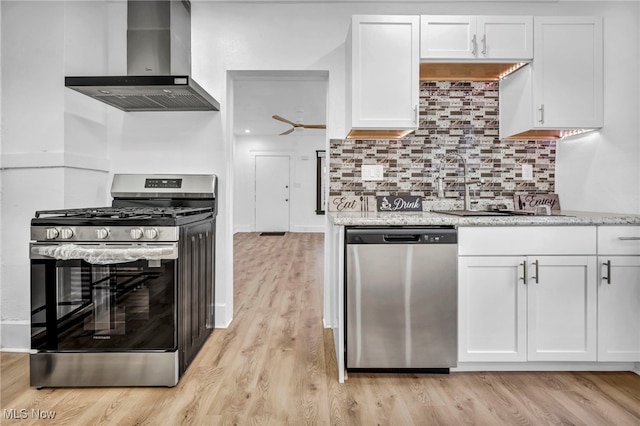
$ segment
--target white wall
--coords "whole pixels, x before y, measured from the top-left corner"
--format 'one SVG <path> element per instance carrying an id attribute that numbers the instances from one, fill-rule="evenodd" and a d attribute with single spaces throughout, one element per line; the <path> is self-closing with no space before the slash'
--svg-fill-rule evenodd
<path id="1" fill-rule="evenodd" d="M 640 41 L 640 2 L 611 2 L 604 5 L 600 3 L 588 4 L 589 8 L 582 13 L 603 16 L 604 37 L 604 126 L 599 132 L 561 141 L 557 145 L 556 172 L 556 190 L 560 195 L 561 204 L 564 209 L 591 211 L 630 213 L 640 214 L 640 101 L 640 73 L 638 52 Z"/>
<path id="2" fill-rule="evenodd" d="M 340 137 L 344 127 L 344 42 L 350 15 L 356 13 L 427 14 L 518 14 L 545 15 L 599 15 L 604 17 L 605 128 L 600 132 L 559 142 L 557 156 L 557 189 L 564 209 L 640 213 L 640 142 L 640 130 L 638 124 L 638 98 L 628 94 L 638 92 L 639 57 L 636 53 L 640 39 L 638 32 L 638 2 L 593 1 L 561 1 L 546 3 L 496 2 L 455 3 L 435 2 L 414 3 L 284 4 L 236 4 L 204 2 L 194 3 L 194 33 L 199 34 L 194 45 L 194 75 L 202 75 L 202 81 L 210 87 L 222 89 L 226 70 L 263 69 L 326 69 L 330 70 L 329 121 L 328 134 L 330 138 Z"/>
<path id="3" fill-rule="evenodd" d="M 290 232 L 324 232 L 324 216 L 315 214 L 316 204 L 316 150 L 325 150 L 325 132 L 318 130 L 305 130 L 303 134 L 298 131 L 286 136 L 235 136 L 235 155 L 234 228 L 235 232 L 255 232 L 255 154 L 289 154 L 291 158 L 290 217 Z"/>
<path id="4" fill-rule="evenodd" d="M 110 198 L 106 192 L 113 172 L 174 172 L 217 173 L 220 177 L 220 195 L 216 299 L 220 304 L 216 324 L 223 327 L 232 319 L 233 303 L 232 248 L 233 237 L 233 137 L 230 126 L 227 70 L 329 70 L 328 122 L 327 135 L 331 139 L 344 134 L 344 42 L 351 14 L 469 14 L 604 15 L 605 61 L 605 128 L 602 132 L 559 143 L 557 163 L 557 186 L 564 208 L 599 210 L 603 199 L 606 211 L 640 212 L 639 187 L 640 134 L 638 97 L 639 73 L 638 2 L 477 2 L 467 3 L 427 2 L 266 4 L 192 1 L 192 65 L 194 78 L 223 104 L 221 113 L 122 113 L 62 88 L 64 73 L 94 67 L 96 72 L 123 72 L 123 3 L 115 0 L 59 3 L 55 1 L 1 2 L 2 82 L 2 158 L 1 311 L 2 347 L 28 347 L 29 285 L 27 242 L 29 220 L 35 209 L 102 203 Z M 76 197 L 77 189 L 93 186 Z M 26 188 L 36 195 L 23 196 Z"/>
<path id="5" fill-rule="evenodd" d="M 64 74 L 94 63 L 94 71 L 103 70 L 106 34 L 103 21 L 105 3 L 20 2 L 2 1 L 1 6 L 2 56 L 1 92 L 2 113 L 1 144 L 1 169 L 2 201 L 0 205 L 0 250 L 0 322 L 2 338 L 1 348 L 28 349 L 29 344 L 29 222 L 36 210 L 104 204 L 107 199 L 107 180 L 109 167 L 105 108 L 95 105 L 78 105 L 74 96 L 63 87 Z"/>

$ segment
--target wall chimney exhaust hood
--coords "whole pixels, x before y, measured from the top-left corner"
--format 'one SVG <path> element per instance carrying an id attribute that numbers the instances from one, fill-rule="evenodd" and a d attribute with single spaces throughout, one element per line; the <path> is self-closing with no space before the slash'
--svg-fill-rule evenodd
<path id="1" fill-rule="evenodd" d="M 65 76 L 65 86 L 100 101 L 124 111 L 219 111 L 221 105 L 217 101 L 191 78 L 191 47 L 190 2 L 186 0 L 127 0 L 127 76 Z"/>

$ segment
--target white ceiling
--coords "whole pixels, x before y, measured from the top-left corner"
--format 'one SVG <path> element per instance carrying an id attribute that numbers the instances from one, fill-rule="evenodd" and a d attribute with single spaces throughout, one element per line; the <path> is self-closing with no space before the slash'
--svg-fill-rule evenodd
<path id="1" fill-rule="evenodd" d="M 272 119 L 272 115 L 278 115 L 294 122 L 300 120 L 305 124 L 326 124 L 327 88 L 327 73 L 315 71 L 286 72 L 266 71 L 264 72 L 237 72 L 232 75 L 233 83 L 233 126 L 235 134 L 240 135 L 275 136 L 290 129 L 291 125 Z M 304 132 L 325 132 L 320 129 L 304 129 Z M 246 129 L 250 129 L 250 133 L 245 133 Z"/>

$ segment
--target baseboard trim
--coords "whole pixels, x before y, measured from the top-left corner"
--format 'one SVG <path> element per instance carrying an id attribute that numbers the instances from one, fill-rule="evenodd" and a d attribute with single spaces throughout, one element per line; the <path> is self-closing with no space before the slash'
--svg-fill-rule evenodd
<path id="1" fill-rule="evenodd" d="M 252 232 L 252 227 L 249 225 L 235 225 L 234 228 L 234 234 L 239 233 L 247 233 Z"/>
<path id="2" fill-rule="evenodd" d="M 228 328 L 232 321 L 232 314 L 228 312 L 227 305 L 225 304 L 215 304 L 215 328 Z"/>
<path id="3" fill-rule="evenodd" d="M 325 227 L 323 223 L 322 225 L 308 225 L 292 226 L 291 228 L 291 232 L 304 233 L 322 233 L 325 231 Z"/>
<path id="4" fill-rule="evenodd" d="M 458 363 L 457 367 L 451 369 L 452 372 L 496 371 L 631 371 L 635 372 L 634 363 L 630 362 L 515 362 L 511 363 L 497 362 L 496 363 L 486 362 L 479 363 L 473 362 Z"/>
<path id="5" fill-rule="evenodd" d="M 31 343 L 30 342 L 30 320 L 20 320 L 8 321 L 4 320 L 0 324 L 1 333 L 0 350 L 9 352 L 25 352 L 30 350 Z"/>

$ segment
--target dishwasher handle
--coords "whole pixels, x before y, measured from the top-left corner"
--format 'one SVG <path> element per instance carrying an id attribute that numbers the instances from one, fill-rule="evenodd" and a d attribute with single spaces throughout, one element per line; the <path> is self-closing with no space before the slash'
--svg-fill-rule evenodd
<path id="1" fill-rule="evenodd" d="M 391 243 L 412 242 L 420 242 L 421 236 L 420 234 L 409 234 L 405 235 L 401 234 L 383 234 L 383 238 L 385 242 Z"/>

